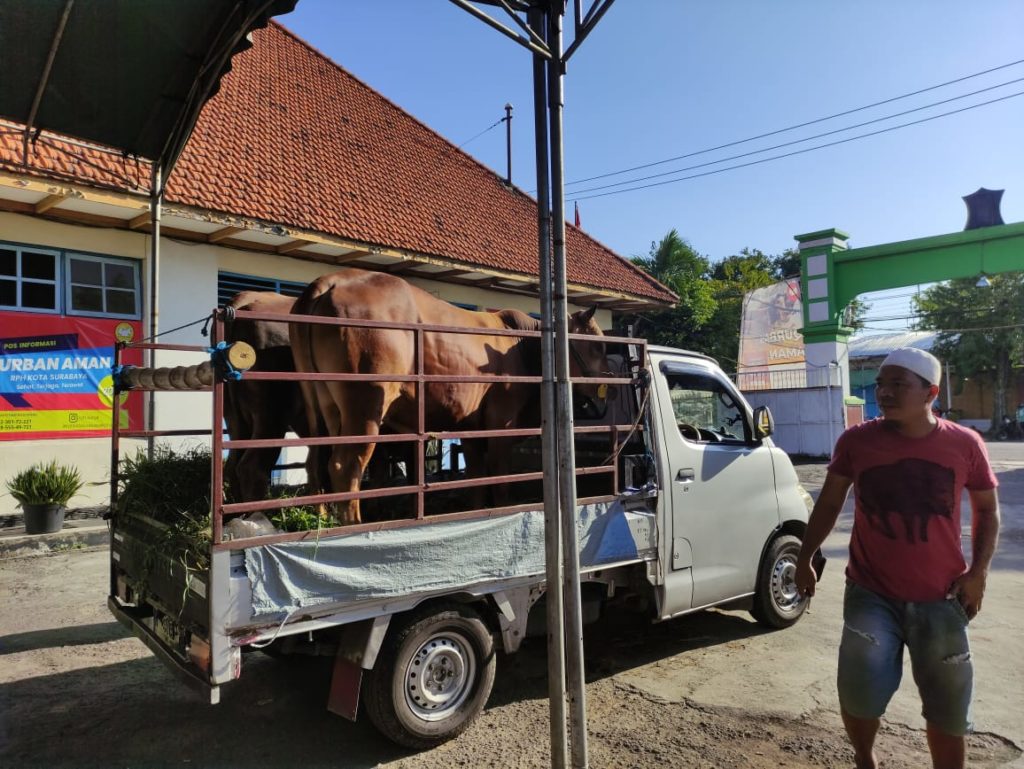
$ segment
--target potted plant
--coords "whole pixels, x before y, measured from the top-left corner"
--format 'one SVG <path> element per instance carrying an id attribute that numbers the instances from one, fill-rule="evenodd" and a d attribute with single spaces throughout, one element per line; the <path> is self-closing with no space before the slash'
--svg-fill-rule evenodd
<path id="1" fill-rule="evenodd" d="M 55 459 L 48 463 L 39 463 L 19 473 L 7 481 L 8 492 L 18 501 L 24 512 L 25 529 L 28 534 L 49 533 L 59 531 L 64 523 L 65 507 L 70 498 L 77 494 L 83 485 L 78 470 L 72 466 L 59 465 Z"/>

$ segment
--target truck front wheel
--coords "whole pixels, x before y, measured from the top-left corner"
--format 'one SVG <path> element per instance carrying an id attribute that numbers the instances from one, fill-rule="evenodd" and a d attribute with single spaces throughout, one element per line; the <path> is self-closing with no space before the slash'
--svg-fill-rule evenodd
<path id="1" fill-rule="evenodd" d="M 758 585 L 751 612 L 755 619 L 763 626 L 775 629 L 787 628 L 797 622 L 807 608 L 807 600 L 799 594 L 794 581 L 797 557 L 802 543 L 797 537 L 790 535 L 783 535 L 774 539 L 768 547 L 761 563 L 758 578 Z"/>
<path id="2" fill-rule="evenodd" d="M 408 747 L 420 749 L 435 746 L 460 734 L 483 709 L 492 689 L 495 675 L 495 652 L 492 636 L 480 616 L 470 607 L 455 603 L 428 606 L 392 621 L 391 630 L 365 683 L 364 693 L 366 713 L 379 731 L 394 742 Z"/>

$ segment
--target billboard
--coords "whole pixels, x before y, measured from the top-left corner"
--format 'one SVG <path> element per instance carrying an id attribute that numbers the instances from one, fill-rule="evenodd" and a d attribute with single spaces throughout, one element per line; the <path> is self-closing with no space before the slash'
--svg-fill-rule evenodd
<path id="1" fill-rule="evenodd" d="M 130 341 L 141 337 L 141 322 L 102 318 L 69 317 L 19 312 L 0 312 L 0 440 L 18 440 L 108 436 L 112 426 L 112 368 L 115 341 Z M 142 393 L 123 393 L 117 408 L 120 427 L 127 429 L 140 429 L 142 424 Z M 141 350 L 128 350 L 121 362 L 142 365 Z"/>
<path id="2" fill-rule="evenodd" d="M 802 370 L 805 359 L 803 339 L 800 330 L 803 321 L 799 278 L 791 278 L 747 293 L 744 298 L 740 335 L 738 371 L 750 389 L 778 386 L 805 386 L 801 383 L 788 383 L 789 377 L 781 376 L 783 371 L 789 371 L 791 375 Z"/>

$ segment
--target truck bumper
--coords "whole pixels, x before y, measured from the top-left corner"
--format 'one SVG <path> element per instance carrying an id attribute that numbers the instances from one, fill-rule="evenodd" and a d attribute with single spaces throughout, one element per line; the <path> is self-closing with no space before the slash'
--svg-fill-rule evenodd
<path id="1" fill-rule="evenodd" d="M 220 697 L 220 687 L 212 684 L 190 665 L 184 662 L 166 648 L 161 640 L 142 620 L 141 613 L 128 606 L 122 606 L 114 596 L 108 596 L 108 608 L 117 621 L 143 642 L 158 659 L 187 685 L 203 694 L 211 704 L 218 704 Z"/>

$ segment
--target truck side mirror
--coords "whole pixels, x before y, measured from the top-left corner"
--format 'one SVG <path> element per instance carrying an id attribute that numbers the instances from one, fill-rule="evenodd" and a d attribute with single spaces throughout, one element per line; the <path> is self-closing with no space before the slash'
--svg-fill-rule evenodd
<path id="1" fill-rule="evenodd" d="M 771 435 L 774 431 L 774 419 L 768 406 L 761 405 L 755 408 L 753 413 L 754 435 L 756 439 L 761 440 Z"/>

